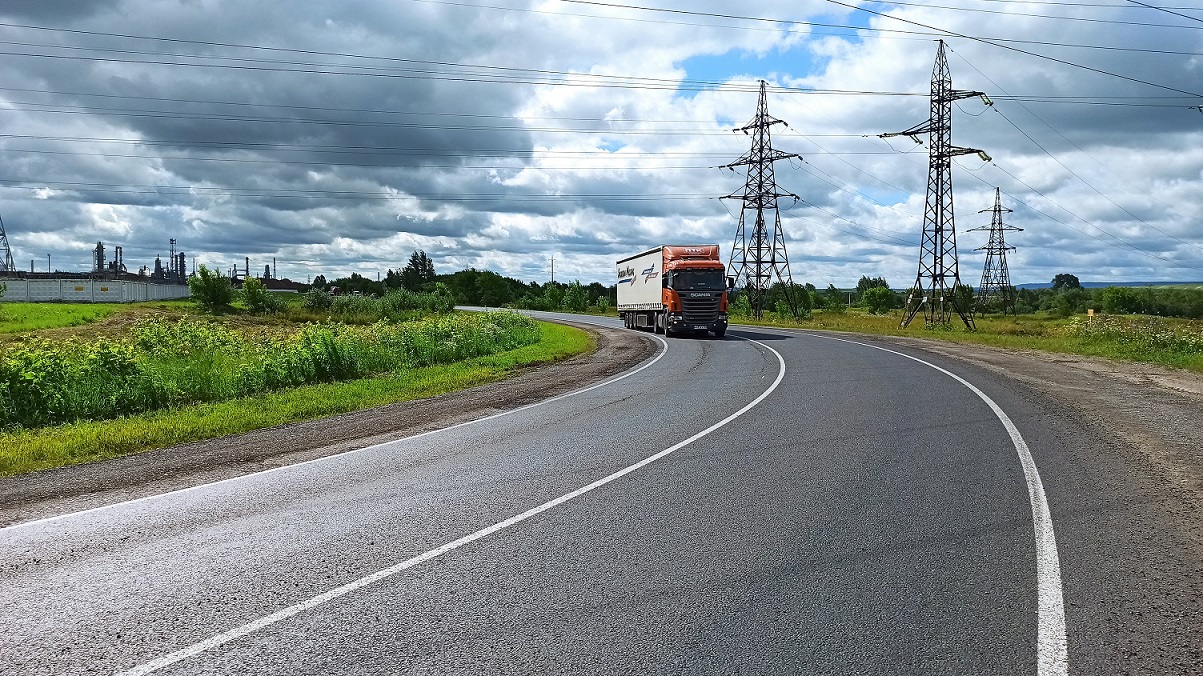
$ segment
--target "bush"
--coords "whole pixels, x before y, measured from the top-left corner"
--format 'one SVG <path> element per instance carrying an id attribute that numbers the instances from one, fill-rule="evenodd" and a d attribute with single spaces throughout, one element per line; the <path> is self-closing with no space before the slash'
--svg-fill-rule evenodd
<path id="1" fill-rule="evenodd" d="M 248 311 L 254 314 L 267 314 L 279 312 L 284 307 L 284 302 L 277 296 L 271 292 L 261 280 L 252 277 L 245 279 L 241 295 Z"/>
<path id="2" fill-rule="evenodd" d="M 893 308 L 895 303 L 895 294 L 890 289 L 878 286 L 867 288 L 862 297 L 862 304 L 872 315 L 884 314 Z"/>
<path id="3" fill-rule="evenodd" d="M 216 271 L 210 270 L 203 264 L 196 269 L 196 274 L 188 279 L 188 284 L 192 300 L 199 306 L 202 311 L 212 313 L 228 308 L 234 297 L 234 291 L 229 279 Z"/>
<path id="4" fill-rule="evenodd" d="M 302 300 L 303 307 L 309 310 L 318 312 L 328 310 L 331 306 L 333 299 L 330 294 L 320 289 L 315 287 L 303 295 Z"/>
<path id="5" fill-rule="evenodd" d="M 753 313 L 753 309 L 750 302 L 748 291 L 737 293 L 735 300 L 729 303 L 729 315 L 737 317 L 751 317 Z"/>

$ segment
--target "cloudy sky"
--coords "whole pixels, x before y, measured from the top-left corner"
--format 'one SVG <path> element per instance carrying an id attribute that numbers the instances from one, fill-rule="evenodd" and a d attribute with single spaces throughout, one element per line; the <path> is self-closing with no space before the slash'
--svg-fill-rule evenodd
<path id="1" fill-rule="evenodd" d="M 769 112 L 790 125 L 774 127 L 773 147 L 802 157 L 776 164 L 778 187 L 801 198 L 781 204 L 790 262 L 795 281 L 848 286 L 867 273 L 904 288 L 915 278 L 927 176 L 926 145 L 877 134 L 907 129 L 927 119 L 929 85 L 938 37 L 946 40 L 954 88 L 986 91 L 995 105 L 968 98 L 953 106 L 953 142 L 987 151 L 992 162 L 971 154 L 954 160 L 953 177 L 962 278 L 974 286 L 980 278 L 987 232 L 966 232 L 988 224 L 995 186 L 1020 233 L 1008 233 L 1013 282 L 1046 282 L 1062 271 L 1095 281 L 1203 281 L 1203 9 L 1189 0 L 1054 2 L 991 0 L 879 3 L 765 0 L 736 11 L 730 2 L 659 0 L 631 4 L 558 0 L 309 0 L 293 3 L 208 0 L 6 0 L 0 8 L 0 209 L 18 267 L 86 271 L 96 242 L 121 246 L 131 270 L 167 254 L 169 237 L 196 262 L 226 270 L 249 255 L 253 273 L 276 257 L 280 276 L 375 274 L 402 266 L 413 249 L 426 250 L 442 273 L 476 266 L 528 281 L 546 281 L 554 257 L 557 280 L 611 281 L 614 259 L 660 243 L 721 243 L 726 258 L 735 234 L 739 202 L 717 198 L 743 190 L 744 175 L 720 168 L 749 150 L 749 137 L 731 131 L 753 118 L 759 80 L 767 80 Z"/>

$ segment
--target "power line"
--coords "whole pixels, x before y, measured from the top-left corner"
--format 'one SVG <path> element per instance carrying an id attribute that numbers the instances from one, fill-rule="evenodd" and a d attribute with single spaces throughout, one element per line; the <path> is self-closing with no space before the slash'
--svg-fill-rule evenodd
<path id="1" fill-rule="evenodd" d="M 1158 7 L 1134 0 L 1127 0 L 1131 3 L 1143 7 L 1156 10 L 1197 22 L 1203 22 L 1203 19 L 1196 17 L 1182 14 L 1169 8 Z"/>
<path id="2" fill-rule="evenodd" d="M 1199 245 L 1181 239 L 1164 231 L 1141 218 L 1113 200 L 1064 163 L 1006 115 L 995 105 L 992 109 L 1017 131 L 1026 138 L 1056 163 L 1097 194 L 1135 220 L 1155 231 L 1182 244 L 1198 247 Z M 1041 118 L 1020 103 L 1020 107 L 1077 149 L 1093 159 L 1089 154 Z M 966 59 L 961 57 L 966 63 L 994 86 L 999 86 Z M 1097 163 L 1106 168 L 1100 161 L 1093 160 Z"/>
<path id="3" fill-rule="evenodd" d="M 177 193 L 203 197 L 221 196 L 314 199 L 340 199 L 402 201 L 413 199 L 454 202 L 507 201 L 551 202 L 569 199 L 590 199 L 624 201 L 655 201 L 661 199 L 670 199 L 680 201 L 694 201 L 710 199 L 711 195 L 703 193 L 684 193 L 667 197 L 657 194 L 607 193 L 552 193 L 545 194 L 504 192 L 495 194 L 487 193 L 400 192 L 390 193 L 383 191 L 282 188 L 267 190 L 259 188 L 241 188 L 189 185 L 119 184 L 92 182 L 62 181 L 33 181 L 26 179 L 0 178 L 0 187 L 17 188 L 43 188 L 58 187 L 64 190 L 101 190 L 107 193 L 173 195 Z"/>
<path id="4" fill-rule="evenodd" d="M 1196 27 L 1173 24 L 1163 24 L 1113 19 L 1101 19 L 1077 16 L 1064 16 L 1037 14 L 1029 12 L 1018 12 L 982 9 L 933 4 L 924 4 L 894 0 L 890 0 L 888 4 L 909 7 L 918 7 L 926 9 L 940 9 L 954 11 L 1044 19 L 1119 25 L 1127 25 L 1160 28 L 1179 28 L 1197 31 Z M 1148 8 L 1157 9 L 1142 3 L 1135 3 Z M 1169 12 L 1190 19 L 1194 18 L 1173 12 Z M 1117 9 L 1122 6 L 1113 6 Z"/>
<path id="5" fill-rule="evenodd" d="M 855 10 L 933 30 L 937 30 L 951 36 L 967 39 L 1065 65 L 1129 81 L 1175 92 L 1203 98 L 1203 95 L 1174 87 L 1120 74 L 1054 57 L 1040 54 L 986 39 L 936 27 L 869 9 L 852 5 L 836 0 L 826 0 L 827 2 Z"/>

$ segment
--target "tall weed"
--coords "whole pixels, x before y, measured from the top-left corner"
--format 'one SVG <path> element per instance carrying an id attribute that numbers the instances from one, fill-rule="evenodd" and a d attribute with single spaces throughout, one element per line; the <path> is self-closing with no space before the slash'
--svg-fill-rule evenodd
<path id="1" fill-rule="evenodd" d="M 166 407 L 223 400 L 310 383 L 347 380 L 404 369 L 458 361 L 537 343 L 541 335 L 535 321 L 512 312 L 440 315 L 405 323 L 378 322 L 363 327 L 341 324 L 309 325 L 289 338 L 249 337 L 215 323 L 192 319 L 173 322 L 151 319 L 136 324 L 129 339 L 54 344 L 44 341 L 26 344 L 0 354 L 0 429 L 29 428 L 74 421 L 112 418 Z"/>

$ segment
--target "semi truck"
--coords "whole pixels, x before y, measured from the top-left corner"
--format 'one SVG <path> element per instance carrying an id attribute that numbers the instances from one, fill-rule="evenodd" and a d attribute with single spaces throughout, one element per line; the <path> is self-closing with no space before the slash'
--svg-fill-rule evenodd
<path id="1" fill-rule="evenodd" d="M 717 337 L 723 337 L 728 325 L 728 293 L 730 285 L 719 257 L 719 245 L 662 245 L 617 261 L 617 306 L 619 317 L 627 328 L 651 329 L 658 333 L 711 332 Z"/>

